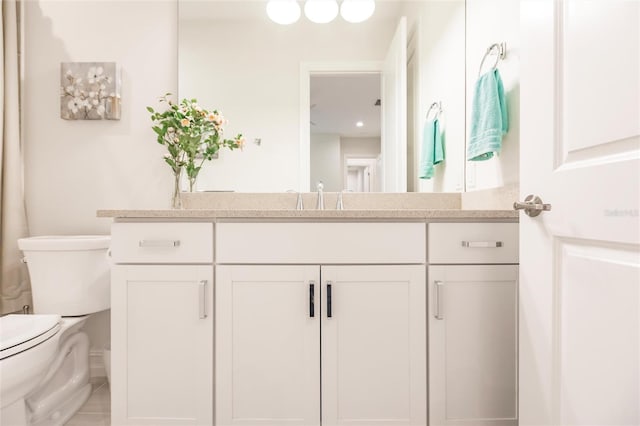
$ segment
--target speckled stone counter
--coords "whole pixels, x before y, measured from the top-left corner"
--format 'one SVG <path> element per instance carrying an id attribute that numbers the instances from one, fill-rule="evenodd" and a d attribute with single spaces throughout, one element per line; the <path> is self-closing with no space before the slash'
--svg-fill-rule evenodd
<path id="1" fill-rule="evenodd" d="M 317 198 L 315 193 L 302 193 L 304 210 L 295 210 L 297 193 L 254 193 L 196 193 L 183 194 L 185 209 L 119 209 L 99 210 L 96 216 L 106 218 L 137 219 L 231 219 L 328 220 L 448 220 L 517 220 L 519 212 L 503 209 L 501 205 L 495 209 L 461 209 L 461 194 L 427 194 L 421 193 L 381 194 L 347 193 L 343 194 L 344 210 L 335 210 L 338 193 L 324 193 L 325 210 L 314 209 Z"/>
<path id="2" fill-rule="evenodd" d="M 494 219 L 504 219 L 517 220 L 518 216 L 517 212 L 509 210 L 436 210 L 432 209 L 424 210 L 306 210 L 299 211 L 293 210 L 240 210 L 198 209 L 184 209 L 180 210 L 99 210 L 96 216 L 108 218 L 173 219 L 192 219 L 196 218 L 229 219 L 339 219 L 360 219 L 373 220 L 377 219 L 394 220 L 453 219 L 471 219 L 475 220 Z"/>

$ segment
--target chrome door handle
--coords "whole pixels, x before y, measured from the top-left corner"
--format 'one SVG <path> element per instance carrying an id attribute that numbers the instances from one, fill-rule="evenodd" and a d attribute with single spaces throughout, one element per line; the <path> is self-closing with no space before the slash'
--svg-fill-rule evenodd
<path id="1" fill-rule="evenodd" d="M 496 248 L 503 247 L 503 242 L 501 241 L 462 241 L 461 243 L 462 247 L 469 248 Z"/>
<path id="2" fill-rule="evenodd" d="M 206 300 L 207 286 L 208 280 L 203 280 L 199 282 L 199 319 L 203 319 L 207 318 L 207 305 Z"/>
<path id="3" fill-rule="evenodd" d="M 441 281 L 434 281 L 434 297 L 433 304 L 434 318 L 437 320 L 443 320 L 443 316 L 441 310 L 441 299 L 442 295 L 441 288 L 444 283 Z"/>
<path id="4" fill-rule="evenodd" d="M 514 210 L 524 210 L 527 215 L 531 217 L 535 217 L 539 215 L 542 211 L 551 211 L 551 204 L 544 204 L 541 198 L 537 196 L 532 195 L 528 195 L 523 202 L 514 202 L 513 206 Z"/>
<path id="5" fill-rule="evenodd" d="M 155 248 L 159 248 L 180 247 L 180 240 L 139 240 L 139 247 Z"/>

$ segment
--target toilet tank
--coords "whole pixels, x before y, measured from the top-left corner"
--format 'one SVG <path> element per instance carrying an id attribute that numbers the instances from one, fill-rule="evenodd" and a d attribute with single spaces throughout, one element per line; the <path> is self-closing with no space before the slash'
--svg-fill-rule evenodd
<path id="1" fill-rule="evenodd" d="M 108 253 L 110 243 L 110 236 L 44 236 L 18 239 L 18 247 L 23 251 L 27 264 L 31 282 L 34 314 L 58 314 L 64 316 L 79 316 L 110 309 L 110 263 Z"/>

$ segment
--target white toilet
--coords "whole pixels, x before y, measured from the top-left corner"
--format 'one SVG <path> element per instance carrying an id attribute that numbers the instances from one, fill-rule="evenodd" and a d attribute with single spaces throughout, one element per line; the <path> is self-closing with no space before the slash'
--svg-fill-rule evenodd
<path id="1" fill-rule="evenodd" d="M 24 253 L 31 280 L 34 315 L 9 315 L 0 318 L 0 425 L 15 426 L 29 425 L 46 426 L 62 426 L 86 402 L 91 392 L 89 380 L 89 338 L 81 329 L 89 314 L 110 308 L 110 264 L 108 256 L 110 236 L 57 236 L 27 238 L 18 240 L 18 246 Z"/>

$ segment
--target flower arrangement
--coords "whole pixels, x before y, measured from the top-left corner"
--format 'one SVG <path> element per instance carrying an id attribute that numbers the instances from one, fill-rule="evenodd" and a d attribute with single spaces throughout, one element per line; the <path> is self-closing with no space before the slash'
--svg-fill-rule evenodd
<path id="1" fill-rule="evenodd" d="M 220 149 L 225 147 L 231 150 L 244 148 L 245 141 L 241 133 L 232 139 L 224 139 L 223 134 L 223 127 L 227 122 L 220 112 L 216 110 L 210 111 L 199 106 L 196 99 L 184 99 L 177 104 L 168 97 L 172 94 L 168 93 L 161 97 L 160 101 L 167 104 L 168 108 L 162 112 L 156 111 L 151 107 L 146 107 L 154 124 L 152 128 L 157 135 L 157 143 L 166 146 L 168 152 L 164 156 L 164 160 L 171 168 L 175 176 L 174 195 L 174 207 L 180 207 L 176 205 L 176 196 L 179 202 L 179 182 L 183 169 L 186 173 L 189 183 L 189 191 L 193 191 L 195 182 L 204 162 L 213 159 Z"/>

